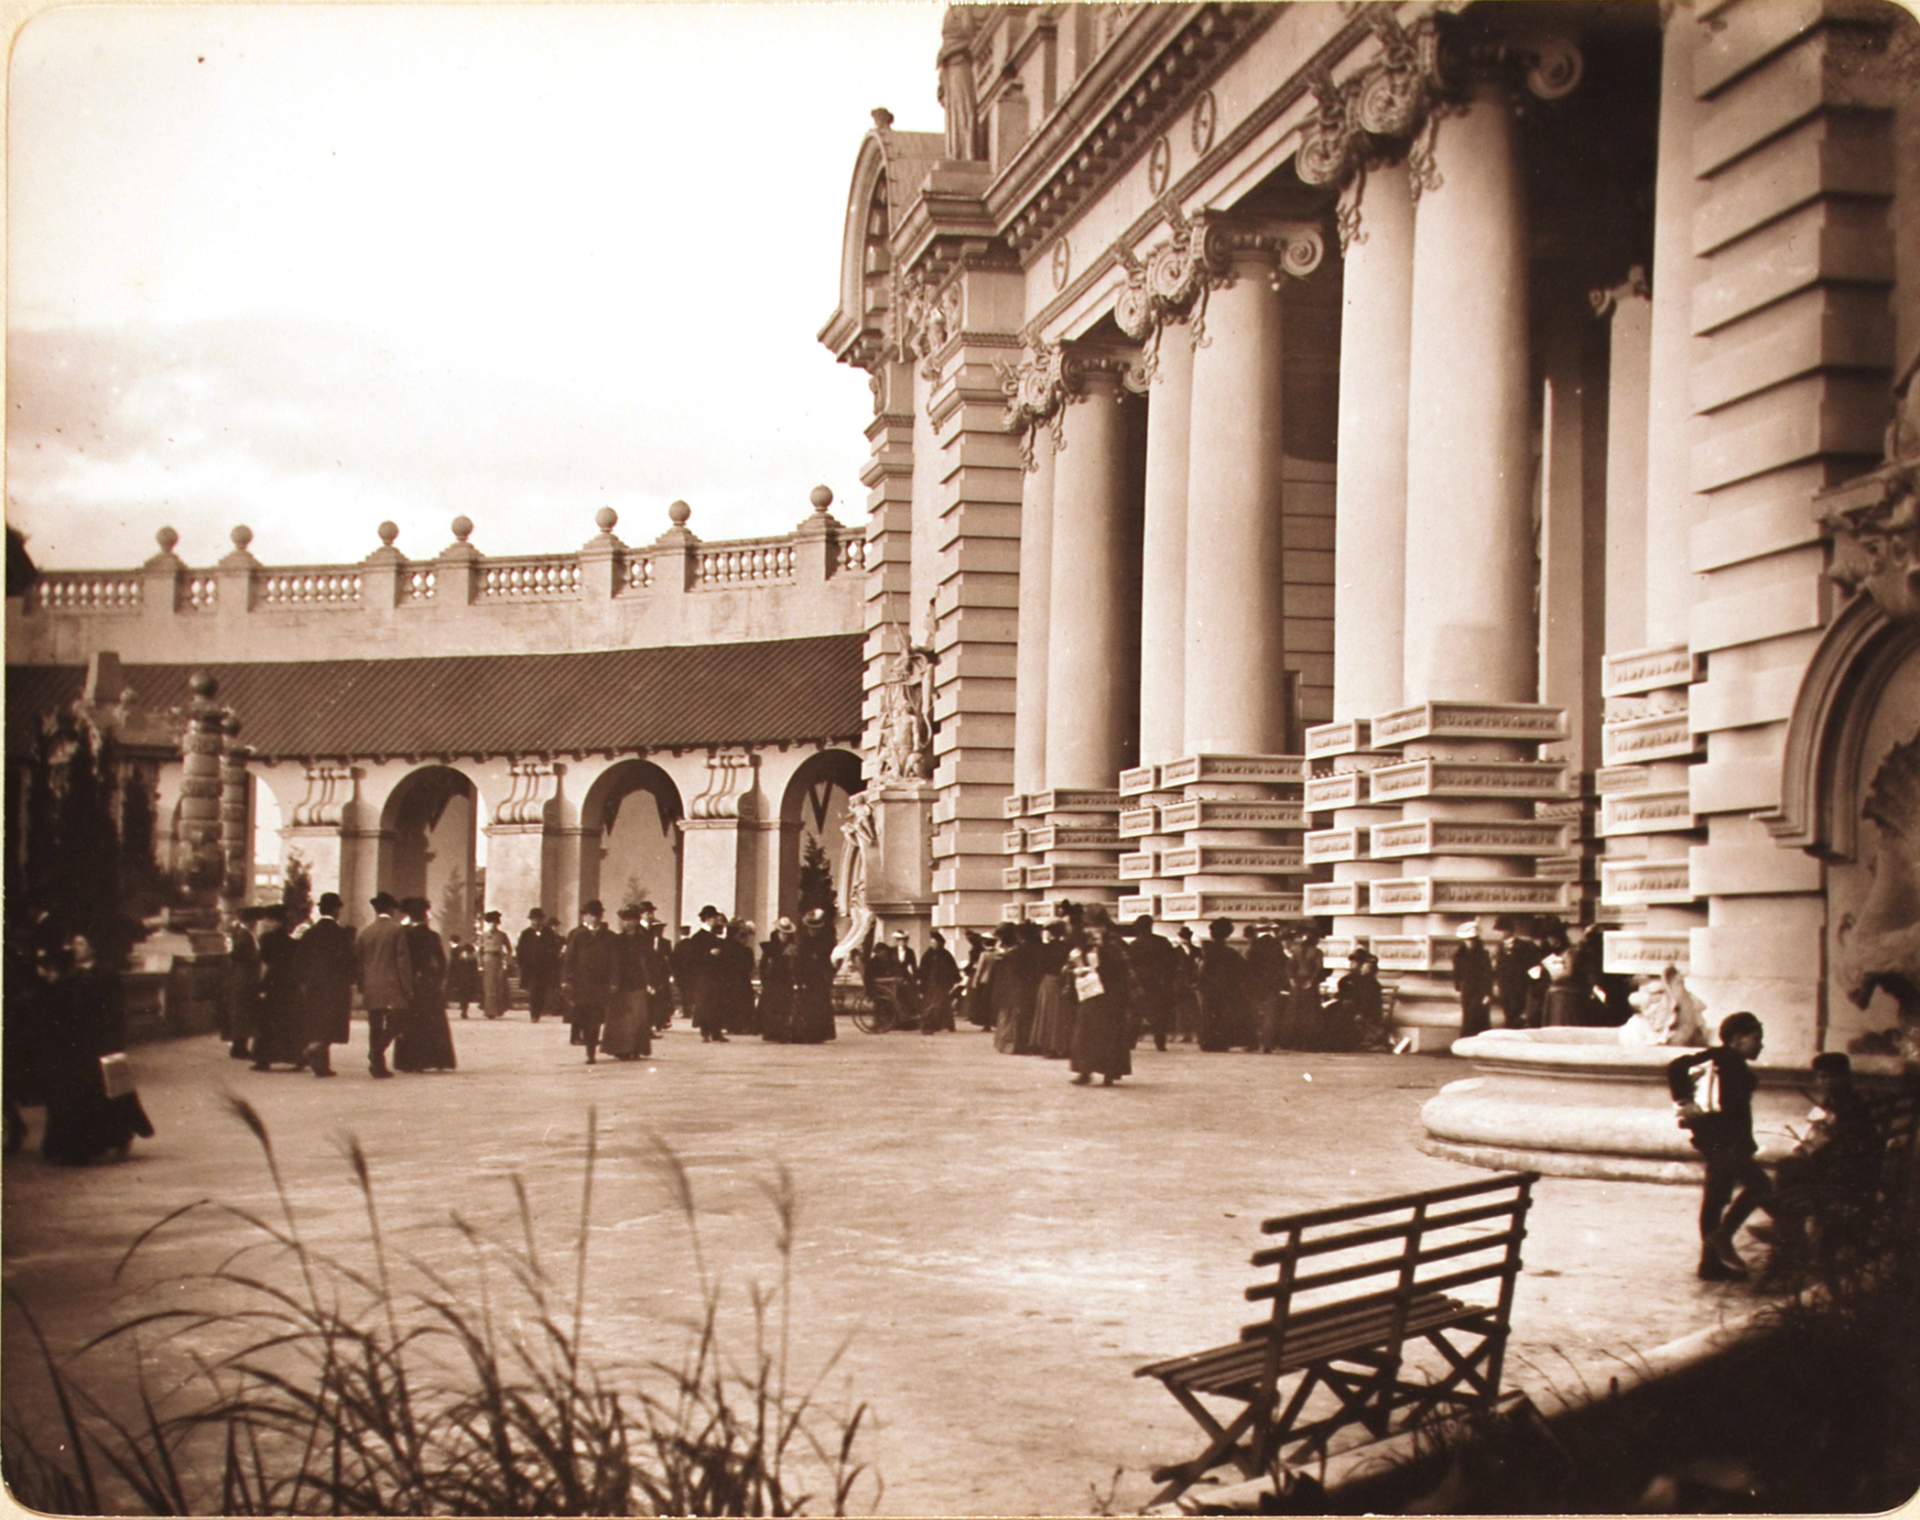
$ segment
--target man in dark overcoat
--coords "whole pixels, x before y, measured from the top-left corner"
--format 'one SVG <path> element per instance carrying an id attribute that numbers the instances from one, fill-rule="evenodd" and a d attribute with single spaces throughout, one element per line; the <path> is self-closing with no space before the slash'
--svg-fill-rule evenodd
<path id="1" fill-rule="evenodd" d="M 1503 917 L 1495 920 L 1495 929 L 1503 932 L 1494 957 L 1495 987 L 1507 1027 L 1524 1027 L 1529 1023 L 1528 1013 L 1532 988 L 1531 971 L 1544 959 L 1544 952 L 1528 931 L 1527 924 Z"/>
<path id="2" fill-rule="evenodd" d="M 230 915 L 226 928 L 229 951 L 222 990 L 221 1031 L 230 1041 L 229 1055 L 235 1059 L 250 1059 L 250 1042 L 254 1039 L 261 970 L 260 953 L 254 932 L 249 922 L 249 910 L 242 909 Z"/>
<path id="3" fill-rule="evenodd" d="M 1179 983 L 1183 965 L 1171 942 L 1155 933 L 1151 915 L 1142 914 L 1133 921 L 1128 957 L 1133 983 L 1135 1016 L 1150 1030 L 1157 1050 L 1165 1051 L 1172 1028 Z"/>
<path id="4" fill-rule="evenodd" d="M 518 938 L 515 956 L 528 997 L 531 1020 L 537 1022 L 544 1015 L 553 1011 L 554 990 L 558 980 L 562 943 L 559 934 L 549 925 L 542 908 L 529 909 L 527 926 Z"/>
<path id="5" fill-rule="evenodd" d="M 390 1077 L 385 1052 L 410 1015 L 414 996 L 412 959 L 406 932 L 398 920 L 399 901 L 383 890 L 370 901 L 376 919 L 356 937 L 354 948 L 358 983 L 369 1019 L 369 1071 L 374 1078 Z"/>
<path id="6" fill-rule="evenodd" d="M 1478 922 L 1470 919 L 1459 928 L 1459 944 L 1452 964 L 1452 980 L 1460 1000 L 1462 1035 L 1470 1036 L 1485 1032 L 1489 1026 L 1489 1004 L 1495 985 L 1495 975 L 1493 961 L 1480 937 Z"/>
<path id="7" fill-rule="evenodd" d="M 726 977 L 730 957 L 727 948 L 729 941 L 727 919 L 717 908 L 709 905 L 700 910 L 701 929 L 684 942 L 684 958 L 680 963 L 684 998 L 688 1004 L 693 1023 L 700 1030 L 703 1042 L 726 1042 L 725 1026 L 727 1010 Z"/>
<path id="8" fill-rule="evenodd" d="M 356 973 L 353 931 L 337 922 L 343 899 L 329 891 L 318 900 L 318 919 L 299 940 L 298 968 L 305 1007 L 303 1061 L 319 1078 L 333 1076 L 329 1046 L 349 1040 L 352 992 Z"/>
<path id="9" fill-rule="evenodd" d="M 590 1064 L 595 1062 L 602 1028 L 620 986 L 620 958 L 619 939 L 605 923 L 603 904 L 593 899 L 581 907 L 582 923 L 569 934 L 561 957 L 562 978 L 567 991 L 573 1024 Z"/>

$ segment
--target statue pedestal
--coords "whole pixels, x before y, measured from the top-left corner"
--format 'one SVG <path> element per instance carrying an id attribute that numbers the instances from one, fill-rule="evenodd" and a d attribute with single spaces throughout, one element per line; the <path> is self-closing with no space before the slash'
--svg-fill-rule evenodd
<path id="1" fill-rule="evenodd" d="M 876 934 L 885 935 L 904 929 L 917 955 L 925 949 L 934 905 L 932 811 L 939 790 L 931 785 L 906 782 L 889 782 L 870 785 L 862 796 L 873 809 L 876 843 L 866 863 L 866 905 L 878 921 Z"/>

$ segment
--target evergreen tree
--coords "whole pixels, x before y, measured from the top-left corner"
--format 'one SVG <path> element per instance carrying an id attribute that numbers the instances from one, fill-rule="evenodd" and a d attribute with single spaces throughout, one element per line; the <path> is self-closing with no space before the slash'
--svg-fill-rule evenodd
<path id="1" fill-rule="evenodd" d="M 822 909 L 830 923 L 837 916 L 837 894 L 833 883 L 831 865 L 823 845 L 817 836 L 808 833 L 804 840 L 798 876 L 797 897 L 799 911 L 804 914 L 816 908 Z"/>
<path id="2" fill-rule="evenodd" d="M 286 926 L 293 928 L 305 921 L 312 911 L 313 899 L 311 871 L 304 856 L 297 850 L 290 850 L 287 855 L 283 879 L 283 902 Z"/>

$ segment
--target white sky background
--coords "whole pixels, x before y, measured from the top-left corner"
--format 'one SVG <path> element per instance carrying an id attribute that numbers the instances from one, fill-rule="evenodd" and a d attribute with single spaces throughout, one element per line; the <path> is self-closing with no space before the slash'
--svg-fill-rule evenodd
<path id="1" fill-rule="evenodd" d="M 598 507 L 614 505 L 629 543 L 655 538 L 675 497 L 693 504 L 692 530 L 709 539 L 786 531 L 807 515 L 810 488 L 828 483 L 842 521 L 863 520 L 867 377 L 835 362 L 814 336 L 835 306 L 845 206 L 854 160 L 874 106 L 891 107 L 901 130 L 937 130 L 938 6 L 899 4 L 81 7 L 43 13 L 18 35 L 9 80 L 7 503 L 37 562 L 51 568 L 137 565 L 169 523 L 189 564 L 212 564 L 240 521 L 254 529 L 253 553 L 269 564 L 356 561 L 375 548 L 381 519 L 398 522 L 402 552 L 430 558 L 450 541 L 449 520 L 465 512 L 483 553 L 561 552 L 589 539 Z"/>

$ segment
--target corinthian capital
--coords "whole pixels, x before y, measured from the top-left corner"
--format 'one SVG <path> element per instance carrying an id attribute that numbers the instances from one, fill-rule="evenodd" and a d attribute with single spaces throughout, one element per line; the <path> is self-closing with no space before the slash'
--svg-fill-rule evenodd
<path id="1" fill-rule="evenodd" d="M 1033 447 L 1036 429 L 1042 425 L 1051 425 L 1057 447 L 1061 443 L 1060 415 L 1065 399 L 1064 354 L 1061 346 L 1048 344 L 1029 333 L 1027 343 L 1031 355 L 1015 365 L 996 360 L 993 364 L 1007 403 L 1003 423 L 1006 432 L 1022 434 L 1022 458 L 1029 472 L 1038 466 Z"/>

